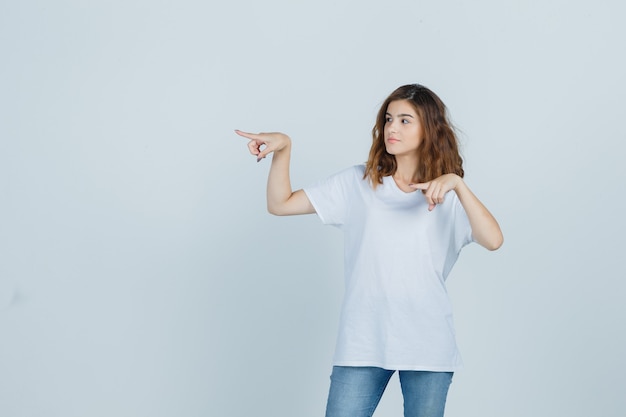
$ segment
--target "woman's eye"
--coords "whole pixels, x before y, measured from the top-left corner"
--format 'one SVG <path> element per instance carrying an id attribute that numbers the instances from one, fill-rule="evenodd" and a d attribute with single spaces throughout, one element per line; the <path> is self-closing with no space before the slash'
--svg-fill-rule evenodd
<path id="1" fill-rule="evenodd" d="M 393 122 L 392 121 L 391 117 L 388 117 L 385 119 L 387 123 Z"/>
<path id="2" fill-rule="evenodd" d="M 409 122 L 409 120 L 407 119 L 402 119 L 402 123 L 404 124 L 408 124 Z"/>

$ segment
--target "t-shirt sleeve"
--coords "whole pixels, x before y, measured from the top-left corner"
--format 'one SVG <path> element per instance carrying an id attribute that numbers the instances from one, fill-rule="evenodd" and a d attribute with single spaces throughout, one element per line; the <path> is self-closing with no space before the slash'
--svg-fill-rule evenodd
<path id="1" fill-rule="evenodd" d="M 458 197 L 454 193 L 454 246 L 457 253 L 465 246 L 474 241 L 471 226 L 468 217 Z"/>
<path id="2" fill-rule="evenodd" d="M 351 167 L 333 175 L 308 187 L 303 188 L 306 194 L 323 224 L 332 225 L 341 227 L 345 222 L 350 203 L 350 195 L 356 186 L 356 180 L 358 176 L 359 167 Z"/>

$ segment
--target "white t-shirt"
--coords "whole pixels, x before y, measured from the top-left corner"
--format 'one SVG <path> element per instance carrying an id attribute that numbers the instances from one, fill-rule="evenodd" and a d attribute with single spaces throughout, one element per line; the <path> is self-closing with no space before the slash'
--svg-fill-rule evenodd
<path id="1" fill-rule="evenodd" d="M 363 179 L 364 165 L 349 168 L 304 190 L 323 223 L 338 226 L 345 234 L 345 292 L 333 365 L 346 366 L 374 366 L 392 370 L 454 371 L 460 367 L 461 359 L 456 345 L 451 308 L 445 285 L 445 281 L 462 248 L 472 241 L 471 230 L 467 216 L 455 192 L 448 192 L 444 202 L 431 211 L 421 191 L 406 193 L 399 189 L 392 177 L 386 177 L 374 192 L 369 179 Z"/>

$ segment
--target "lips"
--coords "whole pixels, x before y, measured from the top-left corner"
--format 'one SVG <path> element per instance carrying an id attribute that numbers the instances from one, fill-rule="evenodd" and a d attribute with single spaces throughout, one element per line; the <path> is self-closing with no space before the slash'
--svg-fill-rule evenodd
<path id="1" fill-rule="evenodd" d="M 387 139 L 387 142 L 391 144 L 393 144 L 399 142 L 399 140 L 394 138 L 391 138 Z"/>

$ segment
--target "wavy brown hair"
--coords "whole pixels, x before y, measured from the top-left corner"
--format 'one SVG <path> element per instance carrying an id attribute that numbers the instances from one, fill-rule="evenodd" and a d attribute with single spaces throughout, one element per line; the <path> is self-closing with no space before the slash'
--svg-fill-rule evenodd
<path id="1" fill-rule="evenodd" d="M 395 156 L 387 153 L 384 140 L 384 129 L 386 122 L 386 115 L 389 104 L 394 101 L 406 100 L 413 106 L 420 120 L 422 128 L 422 139 L 416 151 L 419 159 L 417 178 L 418 182 L 426 182 L 448 173 L 453 173 L 463 177 L 464 173 L 462 165 L 463 161 L 459 152 L 458 141 L 448 117 L 447 108 L 438 96 L 428 88 L 418 84 L 403 85 L 392 92 L 382 105 L 378 113 L 375 126 L 372 130 L 373 141 L 366 164 L 364 178 L 369 178 L 373 187 L 383 183 L 382 177 L 393 175 L 396 171 L 397 167 Z"/>

